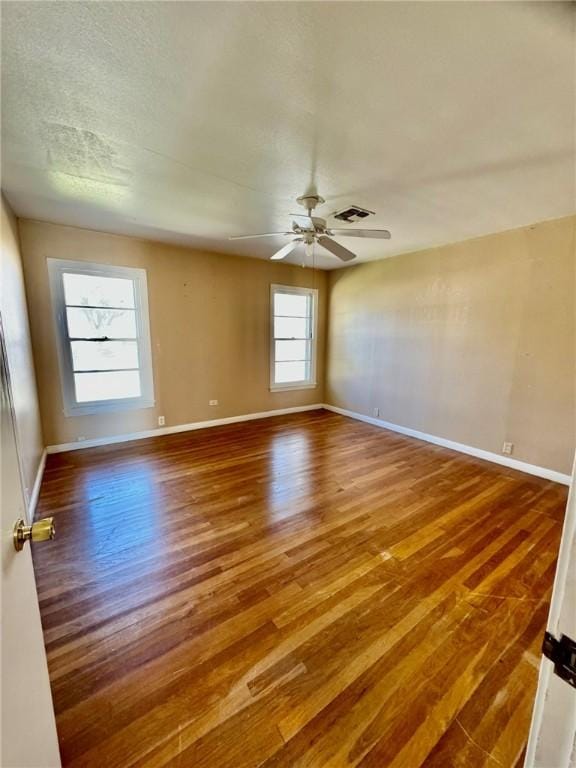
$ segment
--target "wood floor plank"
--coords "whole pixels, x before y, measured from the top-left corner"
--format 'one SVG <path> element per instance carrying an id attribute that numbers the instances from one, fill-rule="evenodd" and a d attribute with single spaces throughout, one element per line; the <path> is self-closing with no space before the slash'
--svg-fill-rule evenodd
<path id="1" fill-rule="evenodd" d="M 37 513 L 56 517 L 57 539 L 33 552 L 63 764 L 67 766 L 213 768 L 387 766 L 398 768 L 495 765 L 517 768 L 525 745 L 566 498 L 564 487 L 323 411 L 318 411 L 49 456 Z"/>

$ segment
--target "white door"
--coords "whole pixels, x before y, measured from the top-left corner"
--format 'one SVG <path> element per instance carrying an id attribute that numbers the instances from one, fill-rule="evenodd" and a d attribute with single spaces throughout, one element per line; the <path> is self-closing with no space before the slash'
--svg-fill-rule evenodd
<path id="1" fill-rule="evenodd" d="M 525 764 L 526 768 L 576 768 L 576 689 L 554 673 L 554 664 L 544 656 L 540 668 L 539 679 Z M 575 463 L 562 537 L 547 629 L 557 639 L 564 635 L 576 641 L 576 467 Z"/>
<path id="2" fill-rule="evenodd" d="M 0 447 L 1 477 L 0 493 L 2 536 L 1 671 L 1 768 L 57 768 L 61 765 L 36 588 L 29 542 L 19 553 L 13 547 L 13 525 L 18 518 L 26 518 L 16 444 L 6 359 L 0 321 L 0 355 L 1 443 Z"/>

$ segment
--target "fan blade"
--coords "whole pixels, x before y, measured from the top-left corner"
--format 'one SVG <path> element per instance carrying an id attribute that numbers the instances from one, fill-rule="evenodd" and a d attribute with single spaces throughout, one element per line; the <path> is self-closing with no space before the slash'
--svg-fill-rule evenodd
<path id="1" fill-rule="evenodd" d="M 297 224 L 311 230 L 315 230 L 315 224 L 313 218 L 307 215 L 303 214 L 290 214 L 291 217 L 297 220 Z"/>
<path id="2" fill-rule="evenodd" d="M 343 261 L 349 261 L 357 257 L 355 254 L 346 248 L 330 238 L 326 236 L 320 236 L 317 241 L 320 245 L 329 251 Z"/>
<path id="3" fill-rule="evenodd" d="M 277 236 L 286 236 L 293 235 L 293 232 L 274 232 L 270 233 L 266 233 L 256 234 L 237 236 L 229 236 L 228 240 L 236 240 L 257 238 Z"/>
<path id="4" fill-rule="evenodd" d="M 271 260 L 279 260 L 283 259 L 293 251 L 299 245 L 301 241 L 298 239 L 291 242 L 284 246 L 270 257 Z"/>
<path id="5" fill-rule="evenodd" d="M 391 233 L 387 230 L 375 230 L 353 229 L 336 229 L 330 228 L 330 231 L 334 236 L 339 237 L 345 236 L 350 237 L 370 238 L 385 239 L 391 239 Z"/>

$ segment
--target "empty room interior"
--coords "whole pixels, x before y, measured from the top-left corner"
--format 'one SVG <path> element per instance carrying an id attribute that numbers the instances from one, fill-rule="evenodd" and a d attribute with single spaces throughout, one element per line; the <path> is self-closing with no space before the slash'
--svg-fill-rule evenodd
<path id="1" fill-rule="evenodd" d="M 82 2 L 2 1 L 2 161 L 0 334 L 2 387 L 2 767 L 7 768 L 345 768 L 567 768 L 576 766 L 576 503 L 572 491 L 576 425 L 576 5 L 571 2 Z"/>

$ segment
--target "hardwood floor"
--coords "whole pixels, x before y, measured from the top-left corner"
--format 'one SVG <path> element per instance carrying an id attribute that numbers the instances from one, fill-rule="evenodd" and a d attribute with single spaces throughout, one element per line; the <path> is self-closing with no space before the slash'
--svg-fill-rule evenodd
<path id="1" fill-rule="evenodd" d="M 445 768 L 449 766 L 519 766 L 526 739 L 567 491 L 561 486 L 322 411 L 318 411 L 50 456 L 37 513 L 56 517 L 57 540 L 33 549 L 62 757 L 65 766 L 173 766 L 177 768 L 373 766 Z"/>

